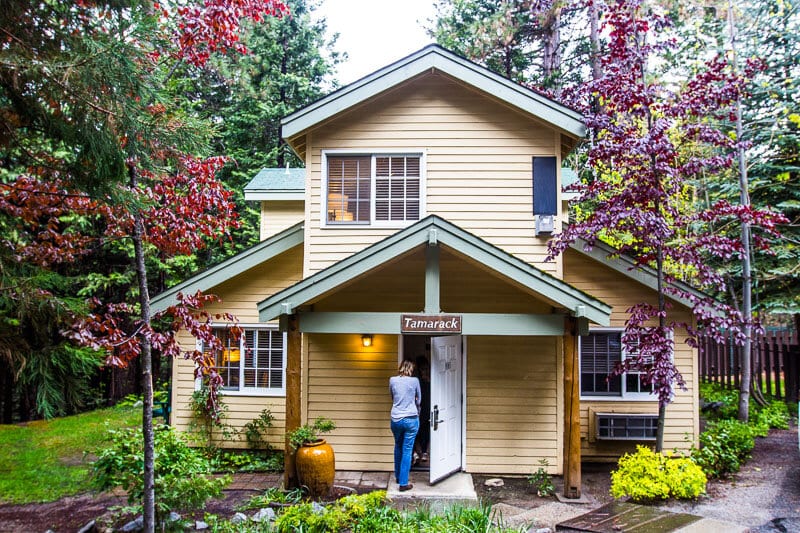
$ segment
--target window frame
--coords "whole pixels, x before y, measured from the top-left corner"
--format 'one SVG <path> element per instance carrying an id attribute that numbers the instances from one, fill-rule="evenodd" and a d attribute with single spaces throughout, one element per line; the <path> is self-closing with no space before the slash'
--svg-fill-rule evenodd
<path id="1" fill-rule="evenodd" d="M 227 396 L 249 396 L 270 397 L 285 396 L 286 392 L 287 336 L 287 332 L 281 332 L 277 324 L 245 323 L 236 324 L 242 331 L 239 341 L 240 345 L 240 353 L 245 354 L 246 331 L 270 331 L 281 336 L 282 347 L 281 352 L 282 359 L 281 364 L 281 387 L 248 387 L 241 385 L 238 390 L 220 387 L 217 393 Z M 239 364 L 239 384 L 244 383 L 245 364 Z M 214 325 L 212 329 L 219 330 L 230 328 L 233 324 Z M 196 339 L 196 348 L 203 353 L 204 346 L 202 340 Z M 198 378 L 195 381 L 195 390 L 199 390 L 202 386 L 202 379 Z"/>
<path id="2" fill-rule="evenodd" d="M 628 374 L 641 374 L 637 371 L 623 373 L 620 377 L 620 387 L 621 391 L 619 395 L 611 394 L 595 394 L 582 392 L 582 378 L 580 368 L 582 361 L 581 349 L 584 336 L 578 336 L 578 369 L 580 400 L 591 401 L 607 401 L 611 402 L 626 401 L 657 401 L 657 395 L 650 392 L 628 392 L 627 387 L 626 378 Z M 615 328 L 590 328 L 589 335 L 596 333 L 624 333 L 624 328 Z M 626 359 L 628 355 L 625 350 L 624 344 L 620 341 L 622 360 Z M 674 357 L 674 348 L 671 357 Z"/>
<path id="3" fill-rule="evenodd" d="M 394 150 L 376 149 L 359 150 L 335 149 L 321 151 L 321 179 L 320 214 L 320 229 L 347 229 L 370 228 L 402 229 L 422 220 L 426 215 L 426 164 L 427 154 L 425 149 Z M 376 220 L 376 157 L 419 157 L 420 161 L 419 192 L 419 217 L 415 220 L 396 220 L 380 221 Z M 355 221 L 328 222 L 327 218 L 328 210 L 328 157 L 370 157 L 370 199 L 369 222 Z"/>

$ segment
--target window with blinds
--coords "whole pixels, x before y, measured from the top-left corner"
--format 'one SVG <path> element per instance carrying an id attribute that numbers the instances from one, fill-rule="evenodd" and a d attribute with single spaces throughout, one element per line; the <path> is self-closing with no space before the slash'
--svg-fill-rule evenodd
<path id="1" fill-rule="evenodd" d="M 594 331 L 587 335 L 580 338 L 580 370 L 581 392 L 582 396 L 630 397 L 637 396 L 641 399 L 651 399 L 652 385 L 641 381 L 642 373 L 635 371 L 626 372 L 622 375 L 610 376 L 616 365 L 626 357 L 632 357 L 636 354 L 626 354 L 622 341 L 622 330 L 614 331 Z"/>
<path id="2" fill-rule="evenodd" d="M 343 224 L 388 224 L 419 220 L 421 216 L 421 157 L 417 155 L 391 155 L 351 156 L 327 155 L 326 202 L 325 210 L 327 223 L 332 225 Z"/>
<path id="3" fill-rule="evenodd" d="M 237 338 L 226 329 L 220 329 L 214 332 L 222 342 L 224 348 L 213 356 L 222 381 L 222 391 L 235 391 L 250 393 L 269 393 L 282 394 L 284 390 L 285 376 L 285 349 L 284 334 L 273 328 L 242 328 L 242 334 Z M 203 347 L 204 351 L 209 351 L 209 347 Z"/>
<path id="4" fill-rule="evenodd" d="M 376 192 L 375 211 L 375 219 L 379 221 L 395 221 L 418 220 L 420 216 L 420 157 L 392 156 L 390 157 L 376 157 L 376 171 L 375 188 Z"/>
<path id="5" fill-rule="evenodd" d="M 350 156 L 346 157 L 328 157 L 327 197 L 327 220 L 331 223 L 368 223 L 370 219 L 371 173 L 371 166 L 372 158 L 368 156 Z"/>
<path id="6" fill-rule="evenodd" d="M 611 395 L 618 396 L 622 394 L 621 376 L 609 377 L 616 364 L 621 361 L 622 351 L 621 332 L 593 332 L 586 336 L 582 337 L 580 341 L 580 365 L 581 393 L 585 395 Z"/>

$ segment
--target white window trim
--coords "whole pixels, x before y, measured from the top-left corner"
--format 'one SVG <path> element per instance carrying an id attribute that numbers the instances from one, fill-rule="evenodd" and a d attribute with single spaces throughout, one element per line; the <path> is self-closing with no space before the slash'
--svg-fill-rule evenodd
<path id="1" fill-rule="evenodd" d="M 427 152 L 424 148 L 404 150 L 389 150 L 376 148 L 358 150 L 338 149 L 322 150 L 321 165 L 321 194 L 319 206 L 320 229 L 352 229 L 365 228 L 400 229 L 410 226 L 427 216 L 426 207 L 427 209 L 426 166 Z M 375 221 L 375 197 L 376 193 L 375 180 L 375 158 L 381 156 L 397 156 L 420 157 L 420 178 L 419 219 L 404 221 Z M 354 156 L 371 157 L 370 210 L 370 219 L 368 223 L 359 222 L 347 223 L 328 223 L 327 216 L 327 201 L 328 193 L 327 166 L 328 156 Z"/>
<path id="2" fill-rule="evenodd" d="M 580 401 L 605 402 L 615 402 L 632 401 L 636 402 L 657 401 L 658 397 L 655 393 L 627 392 L 626 387 L 626 381 L 623 374 L 621 381 L 622 392 L 620 396 L 606 395 L 587 395 L 581 392 Z M 588 333 L 613 333 L 615 332 L 624 333 L 624 328 L 591 328 Z M 579 382 L 579 390 L 582 391 L 581 383 L 580 360 L 580 353 L 582 338 L 578 337 L 579 368 L 578 372 Z M 627 358 L 627 354 L 624 349 L 623 344 L 623 359 Z M 674 357 L 674 348 L 673 353 L 670 357 Z"/>
<path id="3" fill-rule="evenodd" d="M 282 355 L 282 380 L 281 378 L 282 387 L 264 388 L 249 387 L 244 390 L 227 390 L 222 387 L 219 388 L 218 394 L 226 396 L 280 397 L 286 395 L 286 375 L 287 353 L 287 332 L 281 332 L 283 344 Z M 240 323 L 236 325 L 244 330 L 271 330 L 279 333 L 279 327 L 275 324 L 251 323 Z M 195 378 L 195 390 L 200 390 L 202 386 L 202 378 Z M 219 325 L 213 325 L 214 329 L 230 328 L 234 324 L 221 324 Z M 196 350 L 203 351 L 202 340 L 196 339 Z M 243 377 L 244 365 L 240 365 L 240 383 L 243 383 Z M 240 343 L 244 343 L 245 335 L 240 336 Z"/>

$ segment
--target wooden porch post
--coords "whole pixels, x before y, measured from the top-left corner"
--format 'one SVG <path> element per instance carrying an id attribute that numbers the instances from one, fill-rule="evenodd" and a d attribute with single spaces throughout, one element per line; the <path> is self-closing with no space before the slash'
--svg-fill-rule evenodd
<path id="1" fill-rule="evenodd" d="M 287 328 L 287 355 L 285 401 L 285 426 L 286 432 L 292 431 L 301 425 L 301 334 L 299 330 L 297 314 L 293 314 L 288 317 Z M 295 451 L 291 447 L 287 437 L 285 443 L 284 482 L 284 489 L 295 488 L 299 486 L 295 466 Z"/>
<path id="2" fill-rule="evenodd" d="M 564 437 L 563 470 L 564 490 L 563 494 L 564 498 L 576 499 L 581 497 L 581 464 L 579 375 L 579 365 L 576 318 L 566 317 L 565 331 L 563 339 L 564 353 Z"/>

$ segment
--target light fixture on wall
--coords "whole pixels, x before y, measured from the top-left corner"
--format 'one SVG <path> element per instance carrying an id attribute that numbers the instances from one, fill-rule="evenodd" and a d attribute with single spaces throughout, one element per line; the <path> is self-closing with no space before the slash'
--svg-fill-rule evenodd
<path id="1" fill-rule="evenodd" d="M 373 340 L 373 336 L 370 334 L 363 334 L 361 337 L 362 346 L 364 347 L 368 347 L 372 346 Z"/>

